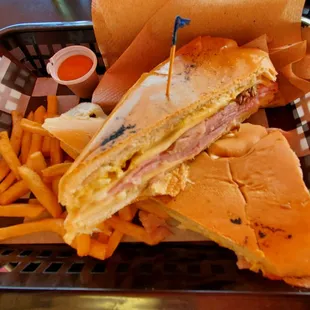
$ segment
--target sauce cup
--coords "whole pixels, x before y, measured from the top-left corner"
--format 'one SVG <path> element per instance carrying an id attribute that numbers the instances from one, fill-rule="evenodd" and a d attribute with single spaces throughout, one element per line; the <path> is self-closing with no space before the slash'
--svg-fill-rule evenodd
<path id="1" fill-rule="evenodd" d="M 50 58 L 49 62 L 46 67 L 48 72 L 56 82 L 62 85 L 65 85 L 71 89 L 73 93 L 82 98 L 91 98 L 93 92 L 99 82 L 99 78 L 96 72 L 97 62 L 97 58 L 94 52 L 88 48 L 78 45 L 67 47 L 62 49 Z M 92 66 L 90 70 L 85 74 L 77 79 L 71 80 L 61 80 L 58 75 L 58 70 L 61 64 L 68 58 L 75 55 L 82 55 L 86 56 L 92 60 Z"/>

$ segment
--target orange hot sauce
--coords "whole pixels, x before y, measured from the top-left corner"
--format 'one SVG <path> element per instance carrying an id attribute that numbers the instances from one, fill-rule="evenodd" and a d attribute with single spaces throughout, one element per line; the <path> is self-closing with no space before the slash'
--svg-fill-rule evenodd
<path id="1" fill-rule="evenodd" d="M 60 65 L 57 72 L 59 79 L 66 81 L 73 80 L 77 79 L 83 76 L 91 69 L 93 64 L 92 60 L 88 57 L 83 55 L 73 55 L 64 60 Z"/>

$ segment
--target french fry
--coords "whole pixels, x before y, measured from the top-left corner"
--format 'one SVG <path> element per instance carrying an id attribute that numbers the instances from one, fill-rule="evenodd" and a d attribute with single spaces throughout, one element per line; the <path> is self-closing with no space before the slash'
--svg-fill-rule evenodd
<path id="1" fill-rule="evenodd" d="M 40 205 L 40 203 L 36 198 L 32 198 L 28 200 L 29 205 L 30 204 L 33 204 Z"/>
<path id="2" fill-rule="evenodd" d="M 81 234 L 76 237 L 77 252 L 78 256 L 83 257 L 81 256 L 86 256 L 88 255 L 90 251 L 91 241 L 90 235 L 85 234 Z"/>
<path id="3" fill-rule="evenodd" d="M 72 148 L 66 144 L 61 141 L 60 140 L 60 145 L 61 149 L 73 159 L 76 159 L 79 155 L 79 153 L 77 152 Z"/>
<path id="4" fill-rule="evenodd" d="M 169 215 L 159 206 L 159 203 L 151 199 L 147 199 L 149 200 L 145 200 L 134 203 L 134 206 L 141 210 L 146 211 L 157 216 L 158 217 L 164 219 L 169 219 Z"/>
<path id="5" fill-rule="evenodd" d="M 41 151 L 42 148 L 43 138 L 41 135 L 37 134 L 33 134 L 32 137 L 31 144 L 29 152 L 29 155 L 38 151 Z M 46 111 L 46 109 L 42 106 L 41 106 L 37 108 L 37 109 L 34 113 L 34 121 L 40 124 L 42 124 L 43 123 Z"/>
<path id="6" fill-rule="evenodd" d="M 99 233 L 98 234 L 96 240 L 102 243 L 107 244 L 110 238 L 105 234 L 101 232 Z"/>
<path id="7" fill-rule="evenodd" d="M 117 230 L 114 230 L 114 231 L 109 239 L 107 246 L 106 256 L 107 258 L 112 256 L 112 255 L 118 246 L 121 241 L 124 235 L 123 233 Z"/>
<path id="8" fill-rule="evenodd" d="M 6 162 L 5 163 L 4 159 L 0 159 L 0 181 L 4 179 L 10 171 L 10 169 Z"/>
<path id="9" fill-rule="evenodd" d="M 59 217 L 62 212 L 61 206 L 59 204 L 57 198 L 52 191 L 42 180 L 38 174 L 26 166 L 23 166 L 18 169 L 21 177 L 26 183 L 28 187 L 33 193 L 39 201 L 50 213 L 54 217 Z"/>
<path id="10" fill-rule="evenodd" d="M 48 117 L 51 117 L 57 115 L 58 111 L 58 103 L 57 96 L 53 95 L 48 95 L 47 98 L 47 113 Z"/>
<path id="11" fill-rule="evenodd" d="M 11 144 L 6 131 L 2 131 L 1 133 L 0 131 L 0 153 L 8 165 L 15 175 L 15 177 L 19 180 L 20 178 L 18 173 L 18 169 L 21 165 L 21 164 Z"/>
<path id="12" fill-rule="evenodd" d="M 0 205 L 5 205 L 13 203 L 15 201 L 30 192 L 30 191 L 25 181 L 24 180 L 20 180 L 7 189 L 6 191 L 1 194 L 0 195 Z"/>
<path id="13" fill-rule="evenodd" d="M 41 176 L 43 170 L 47 168 L 47 164 L 43 155 L 41 152 L 36 152 L 29 155 L 29 156 L 26 163 L 27 167 L 28 167 L 36 172 Z"/>
<path id="14" fill-rule="evenodd" d="M 149 234 L 145 231 L 145 229 L 139 226 L 129 222 L 121 220 L 118 216 L 113 215 L 113 216 L 105 221 L 107 224 L 111 226 L 116 230 L 126 235 L 128 235 L 139 241 L 143 242 L 150 245 L 153 245 L 154 243 L 152 239 Z"/>
<path id="15" fill-rule="evenodd" d="M 16 155 L 19 153 L 21 146 L 21 142 L 23 134 L 22 129 L 20 125 L 20 121 L 22 117 L 21 113 L 14 111 L 12 113 L 12 124 L 13 124 L 12 128 L 12 132 L 10 140 L 11 145 Z M 10 171 L 9 167 L 4 159 L 0 159 L 0 181 L 4 179 Z"/>
<path id="16" fill-rule="evenodd" d="M 60 147 L 60 142 L 56 138 L 52 138 L 51 141 L 50 153 L 50 157 L 51 165 L 53 165 L 58 164 L 63 162 L 63 155 L 62 150 Z"/>
<path id="17" fill-rule="evenodd" d="M 100 231 L 108 236 L 111 236 L 112 232 L 112 230 L 110 226 L 106 224 L 108 223 L 104 222 L 100 224 L 97 227 Z"/>
<path id="18" fill-rule="evenodd" d="M 61 177 L 62 176 L 57 176 L 59 177 L 54 177 L 56 178 L 52 180 L 52 189 L 55 195 L 58 197 L 59 188 L 59 184 Z"/>
<path id="19" fill-rule="evenodd" d="M 93 257 L 98 259 L 103 260 L 106 258 L 107 244 L 104 244 L 92 239 L 91 242 L 90 246 L 89 255 Z"/>
<path id="20" fill-rule="evenodd" d="M 21 148 L 22 138 L 23 134 L 23 130 L 20 123 L 23 117 L 21 113 L 16 111 L 12 111 L 12 123 L 13 123 L 11 136 L 10 138 L 10 142 L 15 153 L 16 153 L 17 156 Z"/>
<path id="21" fill-rule="evenodd" d="M 50 152 L 51 138 L 45 136 L 43 140 L 42 148 L 42 152 L 45 157 L 50 157 Z"/>
<path id="22" fill-rule="evenodd" d="M 121 219 L 125 221 L 131 221 L 133 217 L 132 214 L 132 210 L 131 206 L 126 206 L 117 212 L 119 213 L 118 214 L 120 218 Z"/>
<path id="23" fill-rule="evenodd" d="M 39 135 L 44 136 L 50 137 L 51 136 L 49 132 L 45 129 L 43 128 L 41 124 L 24 118 L 21 121 L 21 126 L 24 131 Z"/>
<path id="24" fill-rule="evenodd" d="M 58 104 L 57 97 L 55 96 L 48 96 L 47 99 L 47 118 L 53 117 L 57 115 L 58 111 Z M 50 155 L 51 142 L 51 138 L 49 137 L 44 137 L 42 148 L 42 152 L 44 156 L 49 157 Z"/>
<path id="25" fill-rule="evenodd" d="M 63 224 L 64 220 L 62 219 L 45 219 L 43 220 L 35 221 L 11 226 L 2 228 L 0 228 L 0 240 L 4 240 L 10 238 L 17 237 L 37 232 L 54 232 L 61 236 L 63 236 L 65 232 Z"/>
<path id="26" fill-rule="evenodd" d="M 14 182 L 16 179 L 15 174 L 11 171 L 5 178 L 1 183 L 0 186 L 0 194 L 7 190 Z"/>
<path id="27" fill-rule="evenodd" d="M 31 144 L 31 140 L 32 136 L 30 132 L 25 131 L 23 134 L 21 145 L 21 163 L 24 164 L 26 163 L 30 148 Z M 27 118 L 28 120 L 32 121 L 34 117 L 33 112 L 30 112 Z"/>
<path id="28" fill-rule="evenodd" d="M 59 163 L 61 164 L 56 164 L 47 168 L 46 167 L 43 171 L 42 169 L 42 175 L 45 177 L 54 177 L 61 176 L 69 169 L 72 164 L 73 163 Z"/>
<path id="29" fill-rule="evenodd" d="M 31 218 L 39 216 L 44 210 L 45 212 L 45 208 L 37 204 L 9 204 L 11 205 L 6 205 L 0 206 L 0 216 L 5 217 L 29 217 Z"/>

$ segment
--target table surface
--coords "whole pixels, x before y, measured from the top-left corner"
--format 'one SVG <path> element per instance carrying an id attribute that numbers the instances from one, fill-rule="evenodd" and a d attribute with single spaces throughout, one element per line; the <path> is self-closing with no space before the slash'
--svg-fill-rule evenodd
<path id="1" fill-rule="evenodd" d="M 0 7 L 2 14 L 0 12 L 0 29 L 7 26 L 20 23 L 42 22 L 61 21 L 72 21 L 91 20 L 91 0 L 0 0 Z"/>

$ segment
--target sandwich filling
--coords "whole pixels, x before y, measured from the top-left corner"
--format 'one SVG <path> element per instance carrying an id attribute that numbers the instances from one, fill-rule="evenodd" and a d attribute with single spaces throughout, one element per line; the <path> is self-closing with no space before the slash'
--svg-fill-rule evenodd
<path id="1" fill-rule="evenodd" d="M 91 175 L 85 184 L 93 190 L 90 203 L 87 188 L 75 197 L 82 207 L 71 211 L 67 220 L 67 242 L 74 238 L 74 234 L 69 232 L 80 232 L 90 233 L 96 230 L 96 226 L 102 221 L 100 214 L 105 211 L 105 216 L 110 216 L 117 211 L 131 202 L 138 197 L 142 190 L 146 189 L 151 179 L 154 180 L 160 173 L 170 170 L 185 161 L 193 158 L 203 151 L 213 142 L 236 126 L 250 115 L 256 112 L 262 103 L 271 101 L 277 89 L 277 83 L 269 81 L 267 83 L 255 85 L 239 94 L 232 102 L 212 116 L 203 120 L 199 123 L 186 131 L 180 136 L 169 144 L 167 148 L 142 161 L 140 157 L 137 165 L 134 157 L 130 158 L 119 171 L 109 171 L 109 167 L 103 167 L 106 171 L 109 177 L 101 178 L 101 183 L 97 178 L 97 174 Z M 96 183 L 97 189 L 94 190 L 94 186 L 93 179 Z M 83 197 L 87 198 L 83 202 Z M 104 175 L 103 171 L 99 172 Z"/>

